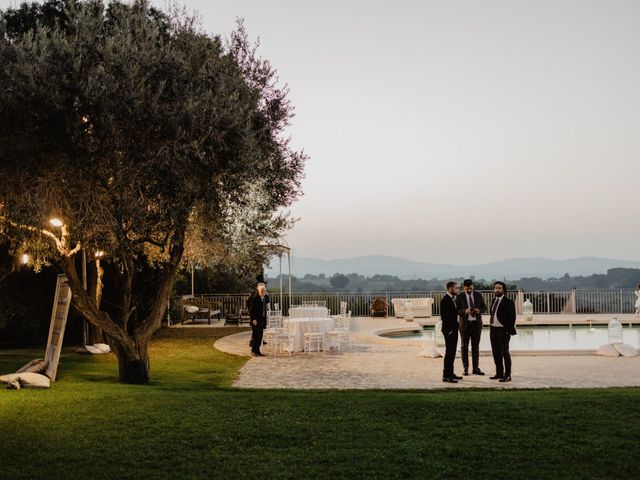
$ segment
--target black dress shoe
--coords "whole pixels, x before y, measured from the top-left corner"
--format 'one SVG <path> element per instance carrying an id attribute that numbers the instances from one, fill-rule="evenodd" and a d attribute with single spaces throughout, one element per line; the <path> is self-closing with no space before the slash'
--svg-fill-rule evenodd
<path id="1" fill-rule="evenodd" d="M 455 375 L 454 373 L 452 376 L 451 374 L 451 378 L 456 379 L 454 380 L 459 380 L 463 379 L 463 377 Z"/>
<path id="2" fill-rule="evenodd" d="M 490 377 L 490 379 L 494 380 L 498 379 L 498 380 L 503 378 L 504 376 L 505 375 L 500 375 L 496 374 L 496 375 Z"/>
<path id="3" fill-rule="evenodd" d="M 251 352 L 251 356 L 253 357 L 257 357 L 258 355 L 257 353 L 253 352 Z"/>
<path id="4" fill-rule="evenodd" d="M 475 369 L 474 369 L 472 373 L 475 375 L 485 375 L 484 371 L 483 373 L 479 368 Z"/>
<path id="5" fill-rule="evenodd" d="M 464 373 L 463 374 L 464 376 L 468 376 L 469 375 L 468 370 L 469 369 L 464 369 Z"/>
<path id="6" fill-rule="evenodd" d="M 511 382 L 511 376 L 505 376 L 498 381 L 502 382 Z"/>
<path id="7" fill-rule="evenodd" d="M 259 352 L 259 353 L 256 354 L 256 356 L 261 356 L 259 357 L 264 356 L 265 356 L 265 355 Z"/>
<path id="8" fill-rule="evenodd" d="M 458 381 L 451 377 L 443 377 L 442 381 L 446 383 L 458 383 Z"/>

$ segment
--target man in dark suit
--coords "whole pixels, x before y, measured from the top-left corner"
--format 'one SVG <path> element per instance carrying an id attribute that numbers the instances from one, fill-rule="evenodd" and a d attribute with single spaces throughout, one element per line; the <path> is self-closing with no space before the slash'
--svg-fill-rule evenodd
<path id="1" fill-rule="evenodd" d="M 473 374 L 480 375 L 484 375 L 479 366 L 479 345 L 483 326 L 482 321 L 482 314 L 488 310 L 481 294 L 474 291 L 474 285 L 472 280 L 468 279 L 463 281 L 463 292 L 459 293 L 456 300 L 458 308 L 458 312 L 460 328 L 461 346 L 461 353 L 464 370 L 464 375 L 469 375 L 469 363 L 468 354 L 469 344 L 471 342 Z"/>
<path id="2" fill-rule="evenodd" d="M 252 356 L 265 356 L 260 352 L 260 348 L 263 342 L 263 332 L 267 325 L 267 312 L 269 300 L 269 297 L 266 292 L 266 287 L 264 283 L 259 283 L 257 287 L 257 295 L 250 296 L 249 303 L 249 312 L 251 327 L 252 327 L 251 352 Z"/>
<path id="3" fill-rule="evenodd" d="M 443 382 L 452 383 L 456 383 L 463 378 L 454 374 L 454 362 L 456 353 L 458 337 L 458 310 L 456 302 L 456 296 L 458 292 L 457 282 L 449 281 L 446 285 L 447 292 L 443 297 L 440 303 L 440 313 L 442 324 L 442 332 L 445 340 L 446 352 L 444 357 L 443 378 Z"/>
<path id="4" fill-rule="evenodd" d="M 515 329 L 516 315 L 516 310 L 514 302 L 506 297 L 507 287 L 504 282 L 499 281 L 494 283 L 494 292 L 495 296 L 490 311 L 490 337 L 492 352 L 496 369 L 496 374 L 490 379 L 499 379 L 500 382 L 511 382 L 511 359 L 509 349 L 510 337 L 517 334 Z"/>

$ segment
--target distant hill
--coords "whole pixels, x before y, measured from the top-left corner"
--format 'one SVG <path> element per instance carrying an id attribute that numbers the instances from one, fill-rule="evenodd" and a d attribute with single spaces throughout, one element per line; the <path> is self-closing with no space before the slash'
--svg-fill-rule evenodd
<path id="1" fill-rule="evenodd" d="M 475 265 L 456 265 L 418 262 L 397 257 L 383 256 L 364 256 L 351 258 L 328 260 L 300 257 L 293 257 L 292 262 L 292 274 L 297 277 L 303 277 L 306 273 L 316 275 L 323 273 L 330 276 L 336 273 L 356 273 L 367 276 L 378 275 L 394 275 L 404 279 L 420 278 L 425 279 L 443 279 L 474 276 L 488 280 L 497 279 L 517 280 L 526 277 L 539 277 L 544 279 L 563 276 L 565 274 L 572 276 L 584 276 L 606 272 L 610 268 L 620 267 L 629 268 L 640 268 L 640 262 L 594 257 L 585 257 L 563 260 L 555 260 L 544 258 L 517 258 Z M 266 272 L 271 278 L 279 273 L 276 265 Z M 283 264 L 283 273 L 287 273 L 285 260 Z"/>

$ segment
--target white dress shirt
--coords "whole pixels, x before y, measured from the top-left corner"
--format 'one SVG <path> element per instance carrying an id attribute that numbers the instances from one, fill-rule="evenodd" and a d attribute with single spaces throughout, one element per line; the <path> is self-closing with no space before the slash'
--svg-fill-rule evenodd
<path id="1" fill-rule="evenodd" d="M 503 325 L 498 321 L 497 314 L 498 309 L 502 299 L 505 296 L 503 295 L 499 297 L 495 297 L 498 299 L 497 304 L 496 302 L 493 312 L 493 321 L 491 325 L 491 326 L 498 327 L 503 327 Z"/>

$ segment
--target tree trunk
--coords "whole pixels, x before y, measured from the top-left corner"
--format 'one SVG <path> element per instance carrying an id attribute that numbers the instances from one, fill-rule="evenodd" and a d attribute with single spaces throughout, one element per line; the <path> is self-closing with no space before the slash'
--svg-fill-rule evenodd
<path id="1" fill-rule="evenodd" d="M 132 288 L 132 269 L 125 260 L 128 275 L 123 294 L 124 300 L 120 306 L 121 314 L 121 322 L 115 322 L 108 313 L 100 310 L 100 305 L 102 285 L 101 280 L 102 274 L 99 262 L 96 262 L 96 271 L 95 280 L 89 290 L 84 289 L 73 258 L 63 257 L 59 265 L 67 276 L 73 294 L 72 301 L 74 306 L 94 327 L 101 330 L 118 359 L 119 371 L 119 380 L 124 383 L 139 384 L 147 384 L 150 378 L 149 341 L 155 331 L 161 327 L 161 321 L 167 307 L 167 303 L 184 249 L 185 224 L 173 236 L 169 259 L 164 266 L 164 274 L 159 284 L 153 305 L 149 313 L 132 333 L 127 327 L 127 321 L 136 307 L 131 308 Z"/>
<path id="2" fill-rule="evenodd" d="M 148 341 L 141 339 L 137 347 L 132 349 L 116 343 L 112 345 L 118 361 L 119 371 L 119 381 L 123 383 L 134 384 L 145 384 L 149 383 L 150 375 L 150 369 L 148 347 Z"/>
<path id="3" fill-rule="evenodd" d="M 101 328 L 97 327 L 90 323 L 88 325 L 88 344 L 92 345 L 98 343 L 108 343 L 105 338 L 105 336 Z"/>

